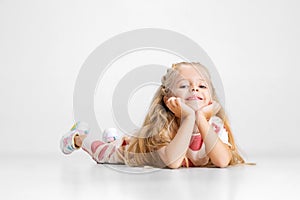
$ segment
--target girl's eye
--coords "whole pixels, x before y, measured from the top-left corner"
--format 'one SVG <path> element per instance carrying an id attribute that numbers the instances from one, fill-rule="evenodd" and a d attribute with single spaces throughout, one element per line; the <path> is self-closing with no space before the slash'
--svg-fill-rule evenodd
<path id="1" fill-rule="evenodd" d="M 205 89 L 208 88 L 204 85 L 200 85 L 199 88 Z"/>
<path id="2" fill-rule="evenodd" d="M 187 88 L 190 86 L 186 85 L 181 85 L 180 88 L 184 88 L 182 89 Z"/>

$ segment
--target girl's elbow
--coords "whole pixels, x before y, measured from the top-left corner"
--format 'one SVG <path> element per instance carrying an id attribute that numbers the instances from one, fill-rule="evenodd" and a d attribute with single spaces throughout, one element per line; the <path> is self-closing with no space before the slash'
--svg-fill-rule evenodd
<path id="1" fill-rule="evenodd" d="M 180 165 L 172 164 L 171 164 L 167 166 L 171 169 L 176 169 L 180 168 Z"/>
<path id="2" fill-rule="evenodd" d="M 225 163 L 226 162 L 222 163 L 221 163 L 216 166 L 220 168 L 225 168 L 229 166 L 229 162 Z"/>
<path id="3" fill-rule="evenodd" d="M 172 162 L 174 163 L 170 163 L 166 166 L 169 167 L 171 169 L 177 169 L 181 167 L 181 162 Z"/>
<path id="4" fill-rule="evenodd" d="M 230 160 L 231 159 L 220 159 L 218 160 L 213 162 L 214 165 L 220 168 L 225 168 L 229 166 Z"/>
<path id="5" fill-rule="evenodd" d="M 230 164 L 231 158 L 232 160 L 232 156 L 229 152 L 227 155 L 224 155 L 217 158 L 213 160 L 212 161 L 214 165 L 221 168 L 225 168 L 229 166 Z"/>

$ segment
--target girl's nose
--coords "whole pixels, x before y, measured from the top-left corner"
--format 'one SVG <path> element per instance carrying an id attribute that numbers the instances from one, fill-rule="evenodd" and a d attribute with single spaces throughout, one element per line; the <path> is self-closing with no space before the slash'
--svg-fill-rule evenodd
<path id="1" fill-rule="evenodd" d="M 194 86 L 190 89 L 192 89 L 192 92 L 198 92 L 200 90 L 196 87 Z"/>

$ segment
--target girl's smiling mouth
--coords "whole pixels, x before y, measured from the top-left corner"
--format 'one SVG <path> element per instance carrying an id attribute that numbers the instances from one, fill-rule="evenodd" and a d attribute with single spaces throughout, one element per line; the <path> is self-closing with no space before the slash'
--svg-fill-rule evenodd
<path id="1" fill-rule="evenodd" d="M 203 100 L 203 98 L 202 97 L 194 96 L 196 95 L 192 96 L 191 96 L 186 99 L 187 100 Z"/>

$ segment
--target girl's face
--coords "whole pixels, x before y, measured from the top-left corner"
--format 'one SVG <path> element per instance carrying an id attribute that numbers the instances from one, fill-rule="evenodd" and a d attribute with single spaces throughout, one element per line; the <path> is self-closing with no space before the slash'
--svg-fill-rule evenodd
<path id="1" fill-rule="evenodd" d="M 212 99 L 211 96 L 211 92 L 209 88 L 209 86 L 204 75 L 195 67 L 191 65 L 183 65 L 178 68 L 179 75 L 176 78 L 174 87 L 172 90 L 175 96 L 181 98 L 183 102 L 187 104 L 189 106 L 195 111 L 211 103 Z"/>

